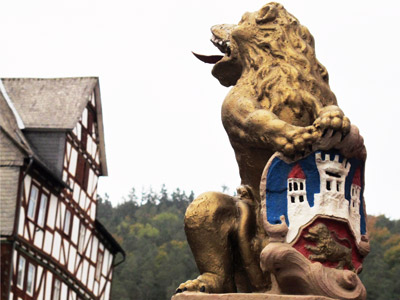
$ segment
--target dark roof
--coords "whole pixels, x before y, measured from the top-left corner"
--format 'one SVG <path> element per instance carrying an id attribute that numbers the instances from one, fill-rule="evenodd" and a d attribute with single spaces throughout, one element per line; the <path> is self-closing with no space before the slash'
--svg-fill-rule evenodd
<path id="1" fill-rule="evenodd" d="M 91 77 L 85 77 L 83 78 L 52 78 L 48 79 L 28 78 L 6 78 L 2 79 L 3 84 L 16 109 L 20 115 L 26 128 L 66 129 L 73 129 L 81 116 L 84 109 L 95 86 L 99 78 Z"/>
<path id="2" fill-rule="evenodd" d="M 30 146 L 25 137 L 21 131 L 18 125 L 16 117 L 13 112 L 6 100 L 4 96 L 0 90 L 0 127 L 15 144 L 28 155 L 33 155 L 33 152 Z"/>
<path id="3" fill-rule="evenodd" d="M 20 166 L 22 165 L 25 155 L 32 152 L 25 138 L 19 128 L 15 117 L 13 113 L 1 91 L 0 92 L 0 166 L 0 217 L 1 221 L 0 228 L 0 236 L 10 236 L 13 232 L 17 198 L 19 173 Z"/>
<path id="4" fill-rule="evenodd" d="M 0 217 L 1 221 L 0 230 L 0 235 L 6 236 L 10 236 L 13 232 L 17 198 L 19 175 L 20 177 L 20 167 L 24 164 L 24 160 L 30 158 L 33 164 L 43 172 L 49 174 L 56 184 L 56 185 L 64 188 L 68 186 L 51 169 L 35 152 L 19 127 L 18 122 L 18 113 L 13 112 L 12 103 L 8 103 L 5 96 L 0 89 Z"/>
<path id="5" fill-rule="evenodd" d="M 106 176 L 108 175 L 106 159 L 103 123 L 99 84 L 98 77 L 77 77 L 75 78 L 2 78 L 1 80 L 5 88 L 6 92 L 23 122 L 25 129 L 30 130 L 71 130 L 75 127 L 81 116 L 94 90 L 96 94 L 96 110 L 99 134 L 100 159 L 102 175 Z"/>

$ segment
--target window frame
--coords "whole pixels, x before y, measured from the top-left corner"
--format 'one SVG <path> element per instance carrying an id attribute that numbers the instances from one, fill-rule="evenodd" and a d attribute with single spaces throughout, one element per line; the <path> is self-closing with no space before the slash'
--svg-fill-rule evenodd
<path id="1" fill-rule="evenodd" d="M 17 288 L 21 289 L 22 291 L 24 288 L 25 275 L 26 263 L 26 259 L 24 256 L 20 255 L 19 254 L 18 260 L 17 271 L 17 275 L 16 284 Z M 20 268 L 21 262 L 22 261 L 23 261 L 23 265 L 22 268 Z M 21 281 L 21 282 L 18 281 L 22 280 Z"/>
<path id="2" fill-rule="evenodd" d="M 54 277 L 52 292 L 52 296 L 51 299 L 54 300 L 60 300 L 61 294 L 61 280 L 57 279 L 59 278 Z"/>
<path id="3" fill-rule="evenodd" d="M 83 255 L 85 250 L 84 247 L 85 243 L 86 227 L 82 222 L 80 223 L 79 232 L 77 249 L 78 254 Z"/>
<path id="4" fill-rule="evenodd" d="M 49 203 L 51 193 L 44 189 L 43 190 L 43 186 L 36 182 L 32 182 L 29 193 L 28 202 L 26 206 L 26 218 L 32 222 L 38 227 L 44 228 L 46 225 Z M 36 191 L 36 195 L 33 199 L 33 191 Z"/>
<path id="5" fill-rule="evenodd" d="M 66 208 L 65 211 L 64 221 L 63 224 L 62 231 L 65 235 L 70 236 L 71 231 L 72 217 L 73 215 L 70 209 Z M 68 229 L 66 232 L 66 225 L 67 223 L 68 224 Z M 69 215 L 69 218 L 66 217 Z M 67 218 L 68 219 L 68 223 L 67 222 Z"/>
<path id="6" fill-rule="evenodd" d="M 304 203 L 308 202 L 307 197 L 307 187 L 306 180 L 301 178 L 288 178 L 287 181 L 287 195 L 288 203 L 292 204 L 299 203 Z"/>
<path id="7" fill-rule="evenodd" d="M 96 266 L 95 273 L 95 280 L 99 282 L 100 282 L 102 271 L 102 266 L 104 262 L 104 252 L 100 250 L 99 249 L 97 256 Z M 98 258 L 102 257 L 101 258 L 101 259 Z"/>
<path id="8" fill-rule="evenodd" d="M 39 198 L 40 192 L 40 187 L 33 183 L 32 182 L 30 190 L 29 195 L 27 206 L 27 210 L 26 214 L 27 218 L 34 222 L 36 221 L 37 206 Z M 36 190 L 36 196 L 34 201 L 31 200 L 33 200 L 32 195 L 33 190 Z M 32 209 L 31 206 L 31 205 L 34 205 Z"/>
<path id="9" fill-rule="evenodd" d="M 26 292 L 29 296 L 33 296 L 35 288 L 36 270 L 36 266 L 30 262 L 29 261 L 27 270 L 26 287 Z M 30 271 L 30 270 L 33 270 L 31 274 Z M 29 284 L 30 282 L 30 286 Z"/>
<path id="10" fill-rule="evenodd" d="M 36 224 L 40 227 L 45 227 L 47 219 L 47 212 L 50 195 L 42 191 L 40 192 L 39 203 L 39 208 L 37 213 Z M 42 223 L 41 225 L 40 218 L 42 215 Z M 45 205 L 43 209 L 43 203 L 45 202 Z"/>

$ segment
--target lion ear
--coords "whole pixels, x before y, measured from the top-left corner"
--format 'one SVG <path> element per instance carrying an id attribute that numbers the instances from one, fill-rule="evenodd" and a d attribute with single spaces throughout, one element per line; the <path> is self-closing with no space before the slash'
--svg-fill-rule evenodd
<path id="1" fill-rule="evenodd" d="M 274 3 L 271 3 L 264 6 L 259 10 L 257 14 L 256 19 L 257 24 L 262 24 L 273 21 L 277 16 L 277 9 L 279 5 L 274 5 Z"/>

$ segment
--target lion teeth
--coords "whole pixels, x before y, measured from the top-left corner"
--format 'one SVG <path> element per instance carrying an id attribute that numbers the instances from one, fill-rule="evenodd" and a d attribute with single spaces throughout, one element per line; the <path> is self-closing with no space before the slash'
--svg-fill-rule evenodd
<path id="1" fill-rule="evenodd" d="M 210 40 L 220 51 L 226 54 L 230 55 L 230 42 L 226 40 L 221 39 L 215 36 L 212 36 Z"/>

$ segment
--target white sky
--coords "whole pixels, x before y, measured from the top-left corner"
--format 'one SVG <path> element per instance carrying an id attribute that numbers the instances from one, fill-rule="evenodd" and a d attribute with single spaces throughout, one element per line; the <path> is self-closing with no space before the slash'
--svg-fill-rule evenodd
<path id="1" fill-rule="evenodd" d="M 40 77 L 99 76 L 102 97 L 109 176 L 100 180 L 99 194 L 107 192 L 116 205 L 134 186 L 138 192 L 151 186 L 158 191 L 163 183 L 171 190 L 177 187 L 197 194 L 211 190 L 221 190 L 221 185 L 227 185 L 232 193 L 240 182 L 235 159 L 220 120 L 220 108 L 228 89 L 220 85 L 211 74 L 211 66 L 198 61 L 192 56 L 191 51 L 207 54 L 219 54 L 218 50 L 209 42 L 211 25 L 225 23 L 237 23 L 244 12 L 258 10 L 266 1 L 207 0 L 133 1 L 76 0 L 72 1 L 0 1 L 1 18 L 0 77 Z M 400 163 L 397 154 L 399 143 L 399 120 L 400 20 L 400 1 L 352 1 L 289 0 L 280 2 L 305 25 L 315 37 L 317 57 L 329 70 L 331 86 L 341 107 L 364 136 L 368 152 L 365 195 L 368 214 L 384 213 L 391 218 L 400 218 L 400 197 L 397 189 L 400 182 Z"/>

